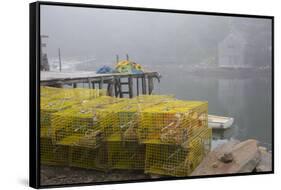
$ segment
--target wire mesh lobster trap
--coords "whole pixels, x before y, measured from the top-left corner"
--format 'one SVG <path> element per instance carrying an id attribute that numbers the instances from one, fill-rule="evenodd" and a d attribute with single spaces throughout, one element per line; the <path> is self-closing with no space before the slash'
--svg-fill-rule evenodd
<path id="1" fill-rule="evenodd" d="M 179 177 L 188 176 L 200 163 L 204 157 L 210 150 L 211 142 L 211 138 L 212 134 L 211 129 L 207 128 L 200 133 L 192 138 L 192 139 L 181 145 L 163 144 L 146 144 L 145 165 L 145 173 L 157 174 L 162 175 L 175 176 Z"/>
<path id="2" fill-rule="evenodd" d="M 104 127 L 107 126 L 110 119 L 106 112 L 99 111 L 103 109 L 109 105 L 114 104 L 120 101 L 124 101 L 123 99 L 119 99 L 105 96 L 99 98 L 87 101 L 56 113 L 52 115 L 51 123 L 52 139 L 54 143 L 66 145 L 94 148 L 98 147 L 101 143 L 103 139 L 104 135 Z"/>
<path id="3" fill-rule="evenodd" d="M 144 170 L 145 156 L 145 145 L 140 144 L 136 142 L 128 141 L 124 141 L 119 137 L 121 136 L 116 135 L 114 139 L 113 137 L 106 141 L 108 157 L 108 165 L 109 169 L 117 169 L 136 170 Z"/>
<path id="4" fill-rule="evenodd" d="M 107 171 L 109 169 L 143 170 L 147 173 L 176 176 L 185 176 L 191 173 L 209 150 L 211 134 L 207 124 L 208 102 L 186 101 L 175 100 L 172 96 L 160 95 L 145 95 L 136 97 L 132 99 L 123 99 L 105 96 L 103 91 L 88 89 L 68 89 L 45 87 L 41 87 L 40 112 L 40 145 L 41 163 L 46 164 L 59 165 Z"/>
<path id="5" fill-rule="evenodd" d="M 40 91 L 40 153 L 40 159 L 42 164 L 59 165 L 65 166 L 69 165 L 70 161 L 70 146 L 66 143 L 56 144 L 53 140 L 51 135 L 52 133 L 52 126 L 51 121 L 54 113 L 58 113 L 64 110 L 69 109 L 73 106 L 79 104 L 83 104 L 88 101 L 98 98 L 105 94 L 103 91 L 90 89 L 82 89 L 78 88 L 74 89 L 67 89 L 61 88 L 45 87 L 41 86 Z"/>
<path id="6" fill-rule="evenodd" d="M 57 145 L 52 142 L 51 133 L 51 118 L 52 114 L 70 107 L 75 104 L 72 102 L 63 102 L 59 100 L 52 100 L 46 97 L 41 97 L 40 100 L 40 160 L 42 164 L 55 165 L 67 166 L 69 162 L 69 147 L 67 146 L 62 145 Z"/>
<path id="7" fill-rule="evenodd" d="M 98 98 L 104 94 L 104 92 L 102 91 L 91 89 L 83 89 L 79 88 L 73 89 L 55 88 L 51 87 L 41 87 L 40 98 L 40 125 L 43 131 L 48 133 L 41 133 L 41 137 L 43 135 L 50 135 L 51 118 L 52 114 L 66 109 L 69 108 L 74 105 L 83 103 L 85 101 Z M 45 126 L 47 130 L 43 130 Z"/>
<path id="8" fill-rule="evenodd" d="M 53 87 L 41 86 L 40 89 L 40 97 L 43 97 L 55 100 L 56 99 L 76 100 L 77 101 L 81 100 L 94 99 L 101 96 L 105 96 L 106 94 L 106 90 L 102 89 L 98 89 L 80 88 L 57 88 Z"/>
<path id="9" fill-rule="evenodd" d="M 69 164 L 69 146 L 59 145 L 53 144 L 52 139 L 46 136 L 44 136 L 40 138 L 40 160 L 41 164 L 51 165 L 68 166 Z"/>
<path id="10" fill-rule="evenodd" d="M 123 141 L 138 141 L 137 129 L 139 125 L 139 121 L 141 110 L 155 105 L 164 103 L 173 99 L 173 96 L 159 95 L 145 95 L 137 97 L 131 99 L 127 99 L 127 100 L 110 106 L 102 110 L 102 112 L 106 112 L 110 119 L 110 122 L 106 123 L 108 124 L 105 128 L 105 134 L 108 139 L 112 138 L 114 139 L 117 135 Z"/>
<path id="11" fill-rule="evenodd" d="M 42 132 L 40 132 L 40 136 L 50 136 L 51 122 L 51 118 L 52 114 L 65 109 L 69 108 L 74 105 L 76 104 L 76 102 L 72 102 L 57 100 L 52 100 L 48 98 L 41 98 L 40 107 L 40 127 Z"/>
<path id="12" fill-rule="evenodd" d="M 108 163 L 107 150 L 105 145 L 104 144 L 96 148 L 92 148 L 77 146 L 70 146 L 70 151 L 69 166 L 74 167 L 76 167 L 88 169 L 93 169 L 103 171 L 107 171 L 108 169 Z"/>
<path id="13" fill-rule="evenodd" d="M 207 120 L 208 110 L 208 102 L 192 101 L 171 100 L 163 104 L 158 104 L 154 106 L 143 109 L 140 114 L 140 118 L 138 130 L 139 140 L 142 143 L 160 143 L 164 143 L 175 144 L 180 145 L 199 131 L 203 128 L 207 128 L 208 126 Z"/>

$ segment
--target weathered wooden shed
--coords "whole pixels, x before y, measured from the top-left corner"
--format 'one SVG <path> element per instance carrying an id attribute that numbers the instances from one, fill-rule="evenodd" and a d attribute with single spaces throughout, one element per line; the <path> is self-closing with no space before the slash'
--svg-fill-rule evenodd
<path id="1" fill-rule="evenodd" d="M 218 44 L 218 65 L 219 67 L 232 68 L 244 68 L 248 66 L 245 62 L 245 53 L 246 41 L 242 34 L 238 32 L 231 32 L 225 39 Z"/>

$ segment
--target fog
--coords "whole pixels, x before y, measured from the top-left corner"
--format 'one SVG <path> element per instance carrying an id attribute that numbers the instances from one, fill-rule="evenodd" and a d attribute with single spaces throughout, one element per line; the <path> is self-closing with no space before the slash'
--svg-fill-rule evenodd
<path id="1" fill-rule="evenodd" d="M 43 51 L 48 54 L 49 60 L 58 59 L 58 48 L 60 48 L 62 57 L 65 65 L 69 63 L 65 60 L 77 59 L 81 61 L 92 59 L 90 66 L 96 65 L 111 64 L 115 63 L 115 57 L 118 53 L 121 59 L 125 59 L 125 55 L 128 53 L 131 59 L 141 64 L 147 65 L 160 64 L 184 64 L 193 65 L 206 62 L 210 64 L 218 64 L 218 45 L 231 33 L 239 34 L 245 43 L 247 48 L 245 48 L 245 58 L 250 57 L 246 64 L 251 65 L 268 65 L 271 58 L 271 20 L 265 19 L 213 16 L 203 15 L 181 14 L 162 13 L 156 12 L 130 11 L 102 9 L 52 6 L 41 6 L 41 33 L 50 37 L 44 40 L 48 45 Z"/>

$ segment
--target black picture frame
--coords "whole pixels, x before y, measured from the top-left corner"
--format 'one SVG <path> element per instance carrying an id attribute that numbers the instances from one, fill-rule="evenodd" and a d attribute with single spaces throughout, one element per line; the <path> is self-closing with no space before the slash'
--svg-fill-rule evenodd
<path id="1" fill-rule="evenodd" d="M 159 181 L 201 178 L 224 177 L 252 175 L 269 174 L 273 174 L 275 169 L 274 164 L 274 16 L 240 14 L 196 11 L 179 10 L 161 9 L 150 8 L 132 7 L 127 7 L 103 5 L 97 5 L 73 3 L 49 2 L 41 1 L 43 2 L 38 2 L 30 3 L 29 13 L 30 17 L 29 29 L 30 49 L 30 62 L 29 69 L 30 67 L 29 84 L 29 121 L 30 125 L 29 130 L 29 185 L 34 188 L 41 188 L 62 187 L 77 186 L 94 185 L 107 184 L 126 183 Z M 233 17 L 258 18 L 268 19 L 271 20 L 272 26 L 271 30 L 272 32 L 272 48 L 271 63 L 272 71 L 271 75 L 272 85 L 272 151 L 272 171 L 267 172 L 230 174 L 201 176 L 185 177 L 170 177 L 162 179 L 149 179 L 139 180 L 119 181 L 103 182 L 81 183 L 72 184 L 50 185 L 42 186 L 40 182 L 40 126 L 40 57 L 40 5 L 58 6 L 75 7 L 102 8 L 106 9 L 129 10 L 151 12 L 179 13 L 184 14 L 207 15 L 211 15 Z"/>

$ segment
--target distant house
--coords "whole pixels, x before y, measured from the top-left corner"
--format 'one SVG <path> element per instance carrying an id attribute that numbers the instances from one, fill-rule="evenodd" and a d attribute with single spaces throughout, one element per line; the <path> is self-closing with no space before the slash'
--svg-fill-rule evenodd
<path id="1" fill-rule="evenodd" d="M 40 70 L 43 71 L 49 71 L 50 69 L 48 58 L 46 53 L 42 53 L 41 56 L 41 61 Z"/>
<path id="2" fill-rule="evenodd" d="M 240 33 L 236 32 L 231 32 L 225 39 L 219 43 L 218 48 L 218 66 L 220 67 L 233 68 L 243 68 L 248 66 L 245 62 L 245 53 L 246 41 L 242 35 Z"/>
<path id="3" fill-rule="evenodd" d="M 47 39 L 49 37 L 46 35 L 41 35 L 41 45 L 40 52 L 41 50 L 40 55 L 41 59 L 40 68 L 41 71 L 49 71 L 50 69 L 50 67 L 48 59 L 47 53 L 45 53 L 44 54 L 43 49 L 46 48 L 47 44 L 43 42 L 43 39 Z"/>

